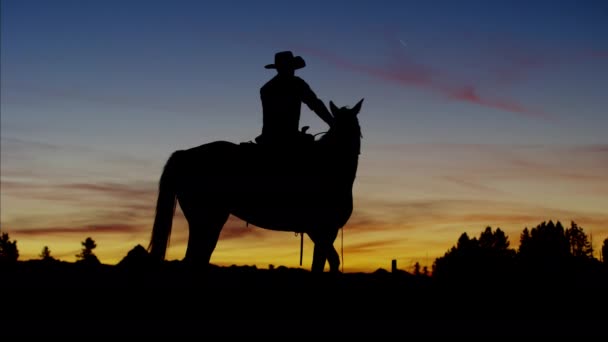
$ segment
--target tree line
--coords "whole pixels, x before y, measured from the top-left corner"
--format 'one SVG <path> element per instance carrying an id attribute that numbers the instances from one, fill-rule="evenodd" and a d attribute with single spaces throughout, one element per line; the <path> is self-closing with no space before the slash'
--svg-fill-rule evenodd
<path id="1" fill-rule="evenodd" d="M 526 226 L 519 237 L 519 248 L 511 248 L 508 236 L 499 228 L 493 229 L 488 226 L 480 233 L 479 237 L 471 237 L 465 231 L 459 238 L 456 244 L 449 249 L 444 255 L 434 260 L 432 267 L 432 274 L 436 277 L 472 276 L 479 275 L 510 275 L 515 269 L 522 270 L 538 271 L 563 270 L 564 267 L 581 267 L 601 263 L 608 264 L 608 238 L 604 238 L 599 255 L 599 259 L 594 256 L 594 251 L 591 240 L 582 227 L 572 220 L 568 228 L 564 227 L 560 221 L 545 221 L 530 229 Z M 16 240 L 11 240 L 8 232 L 0 232 L 0 264 L 16 263 L 19 258 L 19 253 Z M 87 237 L 82 243 L 81 251 L 76 255 L 77 263 L 100 264 L 99 260 L 93 251 L 97 246 L 92 237 Z M 39 256 L 42 261 L 57 261 L 51 254 L 49 246 L 44 246 Z M 414 273 L 421 274 L 418 263 Z M 423 274 L 428 274 L 426 267 Z"/>
<path id="2" fill-rule="evenodd" d="M 433 276 L 439 278 L 461 278 L 498 277 L 505 278 L 518 274 L 537 276 L 573 274 L 580 271 L 584 272 L 602 264 L 608 265 L 608 238 L 604 239 L 598 258 L 594 257 L 594 251 L 591 240 L 582 227 L 573 221 L 568 228 L 564 227 L 560 221 L 545 221 L 530 229 L 526 226 L 519 236 L 519 245 L 517 249 L 510 247 L 510 242 L 504 231 L 499 228 L 493 229 L 488 226 L 480 233 L 479 237 L 470 237 L 467 233 L 463 233 L 459 238 L 456 245 L 452 247 L 442 256 L 436 259 L 433 264 Z"/>
<path id="3" fill-rule="evenodd" d="M 19 260 L 19 253 L 16 240 L 11 240 L 8 232 L 0 232 L 0 264 L 15 263 Z M 97 246 L 96 242 L 91 237 L 87 237 L 84 241 L 81 242 L 82 247 L 80 252 L 76 256 L 78 263 L 97 264 L 101 263 L 93 251 Z M 39 255 L 40 260 L 51 262 L 58 260 L 51 255 L 51 251 L 49 247 L 45 245 Z"/>

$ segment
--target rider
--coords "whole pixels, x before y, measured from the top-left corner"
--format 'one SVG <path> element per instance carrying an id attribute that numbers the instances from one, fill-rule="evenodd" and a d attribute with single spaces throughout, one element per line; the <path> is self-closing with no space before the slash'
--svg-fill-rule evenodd
<path id="1" fill-rule="evenodd" d="M 311 134 L 305 134 L 305 130 L 300 131 L 299 126 L 301 103 L 304 103 L 331 127 L 334 119 L 323 101 L 319 99 L 306 82 L 295 74 L 295 70 L 305 67 L 305 62 L 302 57 L 293 55 L 292 51 L 283 51 L 275 54 L 274 64 L 265 65 L 265 69 L 276 69 L 277 73 L 273 78 L 263 85 L 260 91 L 263 113 L 263 121 L 262 134 L 255 139 L 258 143 L 268 143 L 277 146 L 284 146 L 288 144 L 303 142 L 307 137 L 312 140 Z"/>

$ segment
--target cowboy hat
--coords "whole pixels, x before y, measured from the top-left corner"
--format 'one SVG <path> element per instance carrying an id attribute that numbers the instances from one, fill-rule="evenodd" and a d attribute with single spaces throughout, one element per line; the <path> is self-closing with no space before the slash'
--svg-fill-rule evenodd
<path id="1" fill-rule="evenodd" d="M 264 67 L 267 69 L 289 69 L 296 70 L 305 67 L 306 64 L 303 58 L 299 56 L 294 56 L 291 51 L 283 51 L 275 54 L 275 60 L 274 64 L 269 64 Z"/>

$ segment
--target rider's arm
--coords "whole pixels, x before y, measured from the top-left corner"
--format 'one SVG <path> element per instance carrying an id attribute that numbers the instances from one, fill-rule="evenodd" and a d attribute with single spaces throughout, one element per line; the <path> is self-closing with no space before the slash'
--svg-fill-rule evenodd
<path id="1" fill-rule="evenodd" d="M 300 89 L 301 91 L 301 98 L 304 103 L 324 121 L 331 127 L 333 123 L 334 119 L 332 115 L 323 101 L 319 99 L 306 82 L 302 80 Z"/>

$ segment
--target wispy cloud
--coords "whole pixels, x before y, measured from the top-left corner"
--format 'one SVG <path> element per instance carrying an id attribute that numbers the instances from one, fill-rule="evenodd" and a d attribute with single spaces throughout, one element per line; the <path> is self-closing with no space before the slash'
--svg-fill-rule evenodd
<path id="1" fill-rule="evenodd" d="M 107 182 L 103 182 L 99 183 L 79 183 L 59 184 L 57 188 L 68 190 L 74 190 L 95 193 L 108 195 L 112 197 L 132 199 L 145 197 L 147 199 L 155 194 L 157 190 L 156 189 L 155 184 L 126 184 Z"/>
<path id="2" fill-rule="evenodd" d="M 605 144 L 585 145 L 536 145 L 482 144 L 459 144 L 436 143 L 432 144 L 400 144 L 371 146 L 366 147 L 374 151 L 373 156 L 375 163 L 388 158 L 401 169 L 407 169 L 409 174 L 413 174 L 413 170 L 422 171 L 427 175 L 440 175 L 442 179 L 454 182 L 469 182 L 481 184 L 481 180 L 492 179 L 525 179 L 543 181 L 553 180 L 572 181 L 595 183 L 599 184 L 608 179 L 608 148 Z"/>
<path id="3" fill-rule="evenodd" d="M 375 240 L 363 242 L 348 243 L 347 247 L 345 248 L 345 252 L 350 253 L 364 254 L 365 253 L 372 253 L 376 252 L 380 249 L 384 249 L 388 247 L 388 246 L 401 244 L 403 240 L 397 241 L 394 239 L 383 239 L 381 240 Z"/>
<path id="4" fill-rule="evenodd" d="M 604 60 L 608 59 L 608 50 L 599 50 L 595 49 L 597 50 L 590 50 L 588 53 L 591 57 L 599 59 Z"/>
<path id="5" fill-rule="evenodd" d="M 4 152 L 10 151 L 16 153 L 23 152 L 23 149 L 29 149 L 31 148 L 39 150 L 52 151 L 62 149 L 66 147 L 55 144 L 25 139 L 20 138 L 3 136 L 0 139 L 5 149 Z"/>
<path id="6" fill-rule="evenodd" d="M 61 196 L 69 197 L 77 191 L 76 187 L 67 191 L 52 191 L 51 187 L 58 188 L 61 183 L 98 183 L 104 181 L 130 182 L 134 184 L 139 180 L 155 180 L 160 176 L 163 160 L 153 160 L 123 151 L 110 151 L 91 146 L 67 144 L 19 137 L 12 137 L 9 133 L 0 137 L 1 150 L 0 179 L 4 190 L 10 188 L 11 195 L 22 197 L 33 195 L 39 198 L 62 200 Z M 41 191 L 35 192 L 34 186 L 38 187 Z M 23 191 L 18 190 L 19 185 L 23 187 Z M 102 188 L 96 192 L 100 193 Z"/>
<path id="7" fill-rule="evenodd" d="M 452 76 L 445 72 L 424 64 L 414 62 L 410 57 L 404 57 L 397 59 L 393 56 L 387 56 L 394 58 L 388 60 L 385 65 L 375 66 L 357 63 L 320 49 L 310 48 L 302 48 L 305 52 L 340 68 L 369 76 L 373 78 L 401 85 L 425 90 L 449 100 L 477 105 L 488 108 L 519 114 L 526 117 L 546 120 L 555 118 L 541 110 L 529 107 L 513 99 L 487 95 L 476 85 L 470 81 L 464 81 Z"/>
<path id="8" fill-rule="evenodd" d="M 54 235 L 74 235 L 81 236 L 84 234 L 100 234 L 115 233 L 124 234 L 139 233 L 148 228 L 139 225 L 135 225 L 120 223 L 107 223 L 103 224 L 82 226 L 76 226 L 72 227 L 68 226 L 54 226 L 33 228 L 21 229 L 17 231 L 18 235 L 32 236 L 51 237 Z"/>
<path id="9" fill-rule="evenodd" d="M 459 185 L 467 189 L 472 190 L 483 193 L 499 195 L 499 194 L 503 193 L 502 191 L 482 184 L 478 182 L 467 180 L 461 177 L 451 176 L 445 176 L 444 179 L 448 181 Z"/>
<path id="10" fill-rule="evenodd" d="M 376 40 L 384 41 L 384 48 L 378 48 L 377 54 L 385 59 L 373 64 L 358 62 L 353 59 L 340 56 L 327 50 L 308 46 L 300 47 L 301 50 L 339 68 L 368 76 L 374 79 L 406 87 L 423 90 L 447 100 L 471 104 L 487 108 L 516 114 L 528 118 L 555 121 L 559 118 L 541 109 L 523 103 L 517 99 L 502 95 L 496 95 L 488 86 L 484 86 L 479 78 L 483 78 L 483 84 L 494 86 L 516 86 L 525 81 L 533 80 L 541 72 L 549 71 L 565 65 L 580 66 L 590 62 L 608 60 L 608 51 L 600 49 L 581 49 L 577 52 L 543 46 L 531 45 L 508 35 L 492 33 L 450 32 L 452 39 L 466 41 L 484 41 L 483 46 L 473 46 L 465 61 L 458 61 L 476 70 L 475 76 L 468 77 L 456 74 L 449 64 L 444 64 L 441 68 L 415 59 L 402 45 L 401 35 L 395 27 L 388 27 L 380 33 L 373 34 Z"/>
<path id="11" fill-rule="evenodd" d="M 176 103 L 169 105 L 158 100 L 158 98 L 147 95 L 128 95 L 112 93 L 112 90 L 102 90 L 84 87 L 81 85 L 56 85 L 52 87 L 45 86 L 19 81 L 21 82 L 12 82 L 4 87 L 10 90 L 3 94 L 3 100 L 8 103 L 25 103 L 40 102 L 44 103 L 55 100 L 63 102 L 82 102 L 104 107 L 112 107 L 129 108 L 141 110 L 188 115 L 195 113 L 200 105 L 192 101 L 185 104 L 183 98 L 181 103 Z"/>
<path id="12" fill-rule="evenodd" d="M 594 144 L 592 145 L 587 145 L 575 146 L 571 147 L 571 150 L 576 153 L 585 153 L 600 154 L 596 157 L 602 157 L 602 156 L 608 159 L 608 144 Z"/>
<path id="13" fill-rule="evenodd" d="M 33 182 L 6 180 L 2 180 L 0 183 L 5 194 L 13 198 L 19 198 L 33 200 L 39 200 L 59 202 L 74 202 L 78 204 L 81 209 L 87 206 L 95 207 L 100 210 L 106 208 L 119 208 L 125 205 L 129 205 L 131 209 L 147 209 L 149 203 L 149 208 L 153 208 L 156 199 L 157 189 L 157 185 L 152 183 L 143 182 L 133 183 L 95 182 L 87 183 L 73 183 Z"/>
<path id="14" fill-rule="evenodd" d="M 536 224 L 546 220 L 579 220 L 581 224 L 600 225 L 608 225 L 608 214 L 600 212 L 579 211 L 518 202 L 495 199 L 481 199 L 477 200 L 461 199 L 440 199 L 416 200 L 361 200 L 361 204 L 355 211 L 353 218 L 347 226 L 347 230 L 360 232 L 367 231 L 375 231 L 397 230 L 405 233 L 414 231 L 423 227 L 449 225 L 462 225 L 463 223 L 489 225 L 520 225 L 522 230 L 526 225 Z"/>
<path id="15" fill-rule="evenodd" d="M 97 159 L 109 162 L 142 166 L 150 166 L 153 161 L 118 151 L 110 151 L 88 146 L 83 146 L 66 144 L 62 144 L 18 137 L 8 136 L 6 134 L 0 137 L 1 150 L 3 158 L 8 158 L 12 161 L 22 159 L 23 156 L 44 156 L 51 152 L 54 157 L 65 155 L 72 157 L 89 156 L 94 155 Z"/>

